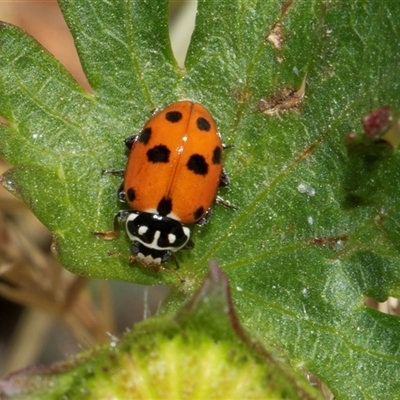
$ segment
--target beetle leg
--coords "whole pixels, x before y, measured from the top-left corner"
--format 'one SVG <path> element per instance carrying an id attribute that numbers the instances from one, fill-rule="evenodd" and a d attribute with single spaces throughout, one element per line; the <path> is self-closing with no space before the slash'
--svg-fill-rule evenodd
<path id="1" fill-rule="evenodd" d="M 225 200 L 219 196 L 216 196 L 216 200 L 215 198 L 216 203 L 225 207 L 233 210 L 237 210 L 237 207 L 233 205 L 231 205 L 229 201 Z"/>
<path id="2" fill-rule="evenodd" d="M 138 135 L 132 135 L 125 139 L 124 144 L 125 142 L 126 147 L 130 150 L 135 142 L 137 141 L 138 137 Z"/>
<path id="3" fill-rule="evenodd" d="M 205 226 L 210 221 L 213 209 L 212 205 L 206 212 L 202 218 L 198 221 L 197 222 L 196 224 L 201 227 Z"/>
<path id="4" fill-rule="evenodd" d="M 133 211 L 125 210 L 121 210 L 115 215 L 114 220 L 114 226 L 112 231 L 100 232 L 96 232 L 98 231 L 93 232 L 93 235 L 100 239 L 107 240 L 112 240 L 118 238 L 120 234 L 120 222 L 126 220 L 130 213 L 135 212 L 132 210 Z"/>
<path id="5" fill-rule="evenodd" d="M 225 187 L 229 185 L 230 181 L 230 180 L 225 170 L 223 168 L 221 174 L 219 183 L 219 187 Z"/>
<path id="6" fill-rule="evenodd" d="M 106 170 L 103 169 L 102 172 L 103 175 L 109 174 L 110 175 L 121 177 L 123 177 L 125 173 L 125 170 L 114 169 Z"/>

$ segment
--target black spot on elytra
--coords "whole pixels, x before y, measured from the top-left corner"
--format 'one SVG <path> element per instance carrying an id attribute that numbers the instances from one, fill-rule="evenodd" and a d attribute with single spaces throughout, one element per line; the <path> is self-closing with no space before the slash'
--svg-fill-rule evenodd
<path id="1" fill-rule="evenodd" d="M 149 141 L 152 133 L 152 129 L 149 127 L 147 127 L 143 129 L 139 136 L 139 142 L 145 144 L 146 146 Z"/>
<path id="2" fill-rule="evenodd" d="M 126 193 L 126 196 L 129 202 L 133 202 L 136 198 L 136 194 L 134 188 L 133 189 L 132 187 L 128 189 Z"/>
<path id="3" fill-rule="evenodd" d="M 204 209 L 202 206 L 198 208 L 194 213 L 194 218 L 196 221 L 200 219 L 203 215 L 205 210 Z"/>
<path id="4" fill-rule="evenodd" d="M 188 169 L 199 175 L 206 175 L 208 172 L 208 165 L 205 159 L 202 155 L 196 154 L 192 154 L 194 155 L 191 155 L 187 164 Z"/>
<path id="5" fill-rule="evenodd" d="M 211 125 L 209 121 L 204 118 L 200 117 L 199 117 L 196 122 L 198 129 L 202 131 L 206 131 L 206 132 L 210 131 L 211 127 Z"/>
<path id="6" fill-rule="evenodd" d="M 174 123 L 179 122 L 182 118 L 182 113 L 178 111 L 168 111 L 165 116 L 166 120 L 172 123 Z"/>
<path id="7" fill-rule="evenodd" d="M 172 200 L 169 198 L 163 197 L 158 204 L 157 209 L 157 211 L 160 215 L 165 216 L 169 214 L 172 210 Z"/>
<path id="8" fill-rule="evenodd" d="M 170 151 L 167 146 L 163 145 L 157 145 L 147 151 L 147 157 L 149 162 L 156 163 L 168 163 L 169 159 Z"/>
<path id="9" fill-rule="evenodd" d="M 222 155 L 222 151 L 221 147 L 218 146 L 214 148 L 212 160 L 213 164 L 221 164 Z"/>
<path id="10" fill-rule="evenodd" d="M 204 157 L 200 154 L 192 154 L 189 159 L 187 166 L 189 170 L 194 172 L 197 175 L 207 175 L 208 170 L 208 166 L 207 162 Z"/>

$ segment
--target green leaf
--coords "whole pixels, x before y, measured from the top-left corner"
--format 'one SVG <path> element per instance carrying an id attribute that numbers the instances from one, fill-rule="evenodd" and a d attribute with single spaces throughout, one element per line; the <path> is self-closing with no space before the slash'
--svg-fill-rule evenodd
<path id="1" fill-rule="evenodd" d="M 45 224 L 53 231 L 60 260 L 72 272 L 103 278 L 114 278 L 148 284 L 173 281 L 179 288 L 170 303 L 173 309 L 199 284 L 210 258 L 217 258 L 229 276 L 241 321 L 258 337 L 283 349 L 294 364 L 304 366 L 326 382 L 338 399 L 400 397 L 399 319 L 368 308 L 364 303 L 367 296 L 379 301 L 400 293 L 399 245 L 400 233 L 400 158 L 398 151 L 379 149 L 376 143 L 350 152 L 343 141 L 350 132 L 362 132 L 361 119 L 372 110 L 387 105 L 397 114 L 400 107 L 400 82 L 397 75 L 400 62 L 400 2 L 352 1 L 299 0 L 295 2 L 263 0 L 201 1 L 184 72 L 177 69 L 168 42 L 166 1 L 114 1 L 112 5 L 101 1 L 60 2 L 70 27 L 93 93 L 85 93 L 50 55 L 18 29 L 5 25 L 0 28 L 0 113 L 9 123 L 0 127 L 0 154 L 16 167 L 4 176 L 3 183 L 26 201 Z M 138 132 L 154 107 L 162 107 L 180 98 L 199 101 L 211 111 L 218 124 L 225 143 L 236 145 L 226 153 L 225 167 L 231 178 L 231 187 L 219 193 L 239 208 L 236 212 L 216 206 L 209 226 L 193 229 L 194 251 L 179 253 L 180 273 L 187 281 L 181 286 L 174 275 L 129 265 L 122 255 L 107 256 L 109 251 L 128 253 L 130 244 L 124 234 L 115 242 L 102 242 L 92 237 L 91 232 L 111 229 L 113 216 L 120 207 L 115 196 L 119 179 L 101 175 L 101 169 L 123 169 L 127 158 L 122 139 Z"/>
<path id="2" fill-rule="evenodd" d="M 321 398 L 302 375 L 298 375 L 264 349 L 254 339 L 250 339 L 239 324 L 232 305 L 227 277 L 214 263 L 202 286 L 188 304 L 173 317 L 152 318 L 138 325 L 119 342 L 113 340 L 109 346 L 81 355 L 74 360 L 48 369 L 32 369 L 13 374 L 0 382 L 0 394 L 9 399 L 111 399 L 217 399 L 316 400 Z"/>
<path id="3" fill-rule="evenodd" d="M 128 261 L 129 243 L 126 237 L 112 243 L 100 242 L 91 232 L 111 229 L 114 215 L 119 208 L 116 193 L 119 184 L 117 179 L 102 175 L 102 169 L 118 168 L 123 169 L 126 162 L 126 152 L 122 140 L 138 131 L 156 106 L 167 104 L 178 96 L 170 89 L 176 87 L 179 75 L 169 44 L 166 1 L 161 1 L 149 8 L 146 1 L 112 3 L 108 8 L 106 3 L 81 2 L 78 6 L 73 2 L 63 0 L 60 4 L 71 30 L 93 93 L 85 93 L 57 61 L 28 36 L 14 27 L 4 24 L 0 27 L 1 54 L 0 69 L 0 98 L 0 114 L 8 120 L 8 125 L 1 125 L 1 155 L 16 167 L 5 175 L 5 186 L 25 201 L 52 232 L 55 239 L 55 249 L 62 264 L 76 274 L 155 284 L 168 281 L 177 282 L 176 276 L 130 267 Z M 108 256 L 108 252 L 122 252 L 122 256 Z"/>

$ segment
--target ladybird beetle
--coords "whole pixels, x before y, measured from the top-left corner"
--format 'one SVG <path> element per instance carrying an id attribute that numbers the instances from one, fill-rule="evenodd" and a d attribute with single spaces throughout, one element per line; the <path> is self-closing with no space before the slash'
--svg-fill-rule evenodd
<path id="1" fill-rule="evenodd" d="M 131 136 L 124 141 L 130 153 L 125 171 L 112 170 L 104 172 L 123 176 L 123 182 L 118 192 L 119 200 L 128 204 L 130 210 L 121 210 L 114 218 L 114 232 L 94 232 L 97 237 L 111 239 L 119 235 L 119 220 L 125 221 L 127 234 L 132 242 L 132 258 L 145 266 L 160 268 L 163 263 L 167 262 L 175 251 L 195 246 L 190 238 L 190 230 L 185 224 L 205 225 L 209 220 L 218 187 L 228 186 L 229 180 L 222 167 L 224 147 L 215 122 L 209 112 L 201 104 L 190 101 L 179 101 L 168 106 L 151 117 L 138 135 Z M 217 198 L 219 202 L 229 207 L 229 204 Z"/>

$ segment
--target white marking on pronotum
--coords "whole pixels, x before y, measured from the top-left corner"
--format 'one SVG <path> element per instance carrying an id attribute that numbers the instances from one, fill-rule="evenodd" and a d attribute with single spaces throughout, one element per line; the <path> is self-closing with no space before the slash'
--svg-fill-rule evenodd
<path id="1" fill-rule="evenodd" d="M 144 226 L 140 226 L 139 230 L 138 228 L 138 233 L 139 235 L 143 235 L 148 231 L 148 227 L 143 225 Z"/>
<path id="2" fill-rule="evenodd" d="M 149 244 L 148 247 L 156 249 L 159 249 L 159 247 L 157 243 L 158 243 L 158 239 L 159 239 L 161 235 L 160 231 L 156 231 L 154 235 L 152 243 Z"/>

